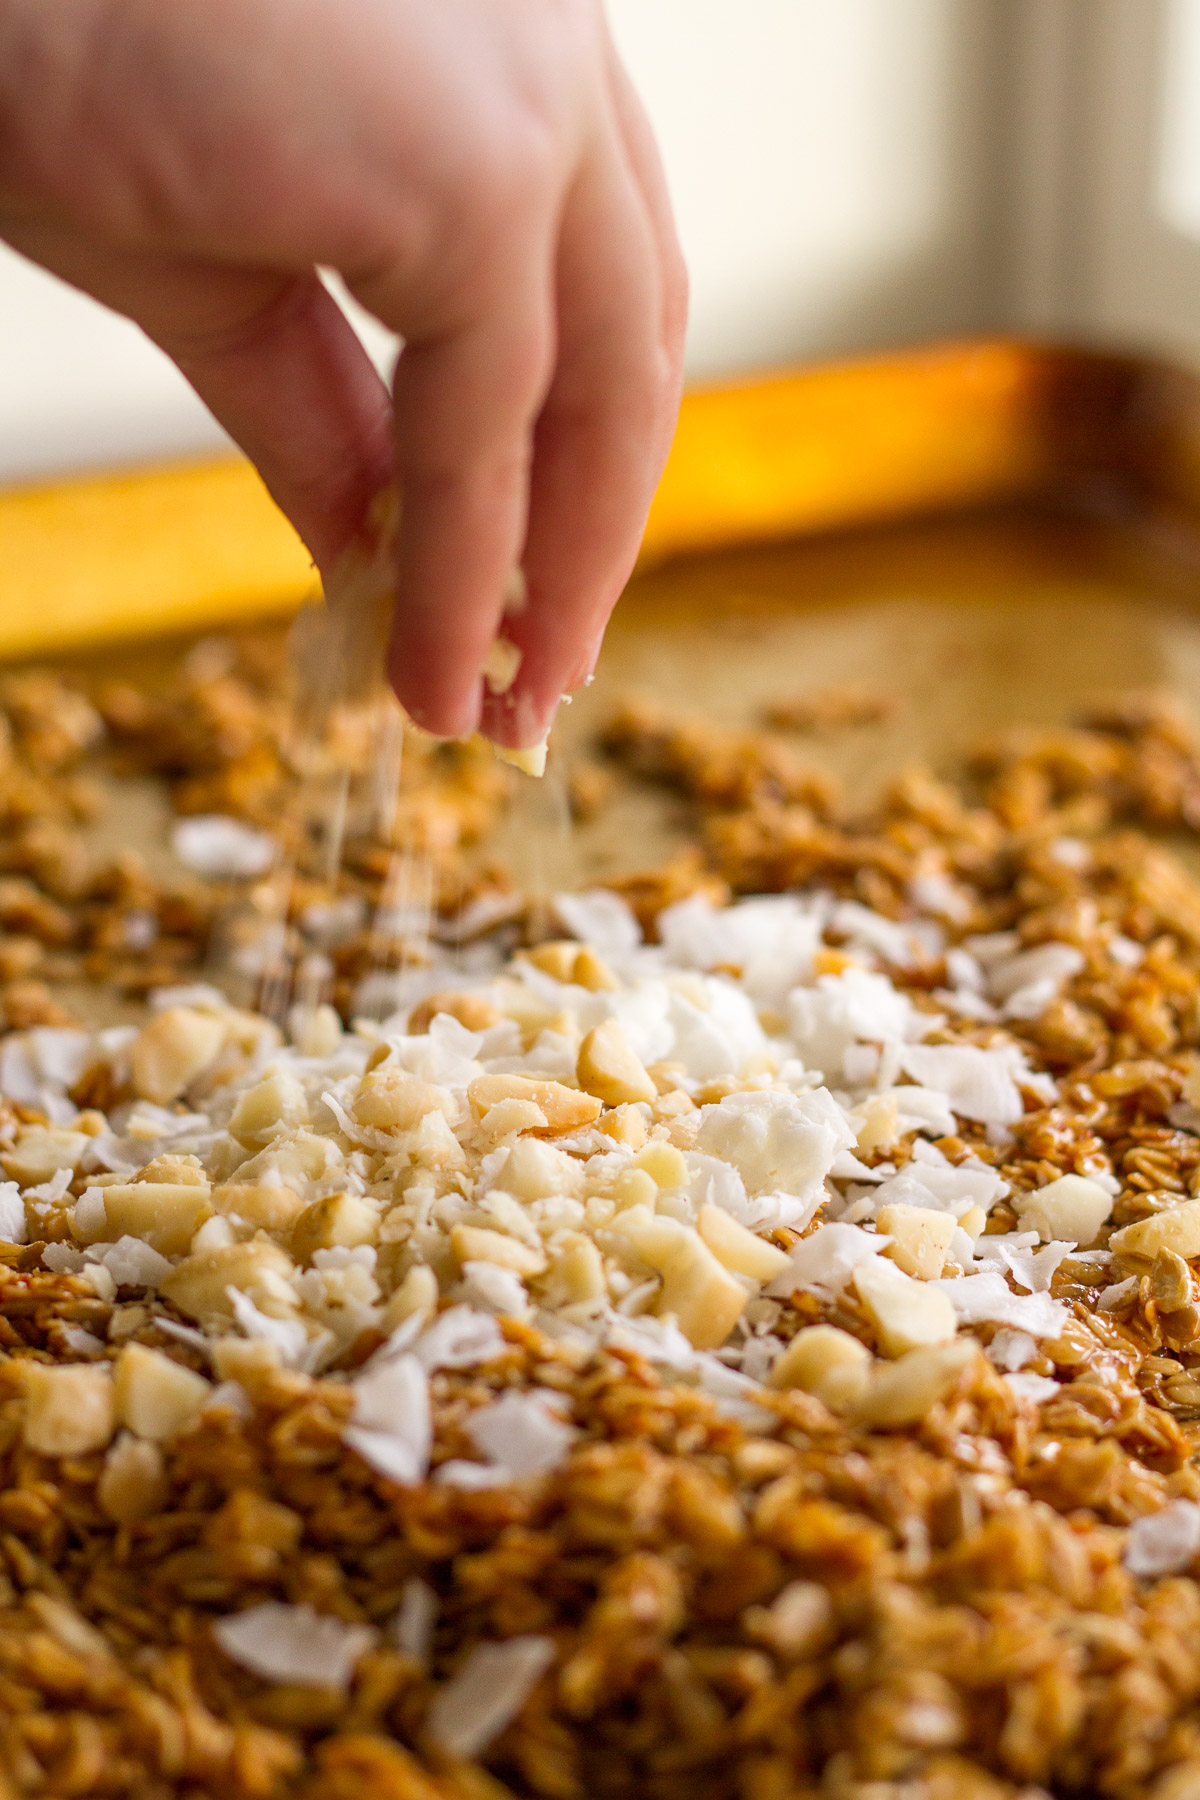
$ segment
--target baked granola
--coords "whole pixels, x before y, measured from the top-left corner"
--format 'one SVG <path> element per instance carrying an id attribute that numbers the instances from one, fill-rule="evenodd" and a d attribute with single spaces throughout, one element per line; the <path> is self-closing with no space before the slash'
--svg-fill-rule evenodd
<path id="1" fill-rule="evenodd" d="M 7 1033 L 0 1042 L 0 1455 L 0 1761 L 11 1793 L 493 1800 L 496 1795 L 982 1800 L 1044 1792 L 1187 1800 L 1200 1791 L 1200 889 L 1157 832 L 1194 825 L 1200 765 L 1195 737 L 1162 702 L 1129 701 L 1070 731 L 1018 733 L 980 752 L 971 787 L 910 770 L 861 818 L 778 737 L 726 733 L 631 702 L 606 736 L 615 761 L 680 789 L 697 812 L 696 856 L 606 890 L 559 898 L 552 930 L 451 943 L 454 904 L 482 898 L 455 860 L 503 802 L 474 752 L 417 752 L 402 793 L 428 830 L 444 889 L 381 986 L 371 942 L 337 966 L 329 908 L 360 934 L 386 878 L 389 825 L 353 839 L 377 873 L 324 872 L 305 814 L 280 801 L 313 777 L 294 765 L 272 683 L 214 668 L 185 669 L 171 700 L 10 685 L 4 827 Z M 271 1017 L 196 979 L 206 933 L 261 885 L 249 838 L 208 836 L 230 873 L 171 892 L 143 871 L 72 867 L 70 822 L 104 731 L 141 770 L 163 769 L 181 812 L 284 838 L 299 898 L 274 898 L 284 965 L 312 953 L 314 908 L 334 980 L 291 983 Z M 90 1030 L 55 1009 L 55 960 L 94 957 L 94 973 L 151 996 L 135 1022 Z M 96 930 L 141 908 L 158 926 L 105 961 Z"/>

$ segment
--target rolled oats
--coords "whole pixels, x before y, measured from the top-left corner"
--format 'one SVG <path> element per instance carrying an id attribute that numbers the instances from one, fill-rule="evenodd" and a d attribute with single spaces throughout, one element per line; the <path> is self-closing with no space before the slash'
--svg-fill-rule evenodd
<path id="1" fill-rule="evenodd" d="M 703 1784 L 743 1800 L 810 1794 L 1012 1800 L 1025 1793 L 1186 1800 L 1198 1781 L 1200 1588 L 1162 1534 L 1199 1502 L 1200 1317 L 1188 1214 L 1199 1188 L 1200 902 L 1192 879 L 1137 827 L 1195 825 L 1200 759 L 1188 728 L 1160 703 L 1125 703 L 1074 732 L 1012 733 L 981 754 L 986 806 L 917 771 L 901 776 L 874 816 L 854 822 L 791 746 L 631 707 L 609 735 L 618 758 L 681 789 L 702 816 L 705 851 L 622 887 L 643 928 L 674 906 L 699 908 L 717 951 L 672 973 L 561 938 L 475 982 L 412 941 L 393 865 L 397 831 L 426 855 L 438 917 L 517 918 L 498 880 L 465 876 L 461 852 L 503 804 L 489 758 L 413 742 L 392 821 L 350 830 L 336 890 L 319 874 L 320 844 L 282 802 L 294 776 L 273 677 L 206 651 L 169 693 L 110 687 L 94 701 L 60 682 L 0 693 L 10 723 L 4 834 L 3 1067 L 17 1088 L 0 1108 L 1 1218 L 16 1235 L 0 1248 L 0 1768 L 14 1793 L 476 1800 L 486 1792 L 685 1800 Z M 233 961 L 263 956 L 263 921 L 296 980 L 286 1030 L 185 988 L 229 895 L 155 882 L 129 858 L 95 874 L 79 863 L 68 827 L 88 798 L 65 788 L 98 752 L 97 719 L 132 768 L 166 770 L 177 809 L 238 818 L 297 858 L 296 893 L 281 911 L 269 880 L 241 893 Z M 59 1038 L 52 984 L 86 973 L 130 993 L 175 987 L 138 1038 L 76 1049 Z M 173 1009 L 201 1020 L 211 1052 L 175 1085 L 143 1048 Z M 727 890 L 781 893 L 753 929 L 793 932 L 794 961 L 748 958 Z M 344 1030 L 359 983 L 421 967 L 416 1003 Z M 935 1089 L 956 1048 L 985 1052 L 990 1088 Z M 600 1082 L 641 1069 L 646 1086 L 596 1091 L 588 1037 L 615 1020 Z M 794 985 L 828 997 L 801 1050 L 787 998 Z M 865 1013 L 854 970 L 873 972 L 909 1009 Z M 340 721 L 340 754 L 366 770 L 374 741 Z M 521 1681 L 493 1682 L 489 1652 L 516 1644 Z M 849 703 L 789 720 L 817 729 L 860 717 Z M 808 1113 L 754 1098 L 782 1091 L 811 1101 Z M 1031 1329 L 979 1316 L 998 1302 Z M 1000 1096 L 1006 1123 L 971 1115 Z"/>

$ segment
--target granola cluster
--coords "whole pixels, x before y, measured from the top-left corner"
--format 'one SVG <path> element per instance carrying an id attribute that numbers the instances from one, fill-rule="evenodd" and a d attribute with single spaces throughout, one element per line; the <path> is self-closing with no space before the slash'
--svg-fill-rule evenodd
<path id="1" fill-rule="evenodd" d="M 606 890 L 559 898 L 551 935 L 457 943 L 435 929 L 387 968 L 374 1018 L 352 1013 L 379 946 L 360 941 L 342 966 L 313 939 L 313 911 L 387 904 L 352 855 L 336 882 L 320 873 L 316 794 L 346 756 L 365 775 L 380 750 L 371 733 L 296 752 L 271 674 L 214 668 L 210 649 L 163 695 L 9 685 L 4 856 L 26 899 L 60 907 L 64 931 L 7 980 L 49 982 L 113 906 L 93 869 L 55 899 L 53 862 L 33 860 L 39 821 L 71 829 L 99 756 L 166 778 L 180 817 L 207 821 L 195 855 L 244 872 L 193 881 L 191 955 L 162 956 L 164 889 L 150 880 L 158 934 L 122 951 L 126 985 L 151 994 L 138 1022 L 92 1030 L 29 1002 L 0 1042 L 0 1766 L 14 1794 L 395 1796 L 397 1800 L 716 1794 L 735 1800 L 1013 1800 L 1036 1792 L 1191 1800 L 1200 1787 L 1200 887 L 1149 830 L 1190 830 L 1200 789 L 1200 751 L 1169 708 L 1131 701 L 1072 731 L 1024 732 L 986 748 L 961 786 L 909 771 L 857 819 L 784 736 L 726 732 L 631 702 L 606 735 L 613 764 L 680 790 L 697 811 L 697 856 Z M 291 1006 L 273 1019 L 190 977 L 210 922 L 255 903 L 254 833 L 291 859 L 281 956 L 327 955 L 339 986 L 291 984 Z M 495 920 L 503 883 L 470 887 L 460 855 L 503 803 L 473 751 L 408 761 L 400 803 L 426 822 L 445 918 L 461 900 Z M 858 701 L 776 711 L 789 730 L 864 716 Z M 395 855 L 378 812 L 349 841 Z"/>
<path id="2" fill-rule="evenodd" d="M 522 909 L 506 878 L 473 850 L 496 824 L 507 803 L 510 779 L 482 745 L 437 745 L 369 704 L 324 709 L 318 730 L 310 703 L 295 705 L 285 637 L 277 632 L 202 642 L 151 680 L 37 669 L 0 676 L 0 1017 L 9 1028 L 62 1022 L 80 984 L 135 998 L 190 976 L 217 955 L 227 986 L 255 1004 L 281 982 L 351 1010 L 361 979 L 422 959 L 428 914 L 466 936 Z M 148 784 L 177 821 L 157 860 L 121 841 L 120 818 L 131 803 L 143 818 Z M 80 827 L 96 828 L 104 847 L 90 852 Z"/>

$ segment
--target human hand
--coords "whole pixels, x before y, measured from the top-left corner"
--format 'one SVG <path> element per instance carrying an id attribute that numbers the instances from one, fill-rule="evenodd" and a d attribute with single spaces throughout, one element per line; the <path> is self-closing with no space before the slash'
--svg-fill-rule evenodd
<path id="1" fill-rule="evenodd" d="M 411 716 L 434 732 L 458 736 L 482 726 L 506 744 L 543 736 L 561 693 L 585 677 L 633 559 L 678 408 L 687 288 L 653 138 L 609 37 L 600 0 L 151 0 L 0 0 L 0 235 L 34 260 L 133 319 L 169 354 L 257 468 L 328 578 L 382 486 L 397 478 L 404 496 L 389 677 Z M 359 301 L 406 340 L 390 398 L 316 269 L 335 267 Z M 522 565 L 530 602 L 504 626 L 523 658 L 510 695 L 485 697 L 479 671 L 500 624 L 507 577 Z"/>

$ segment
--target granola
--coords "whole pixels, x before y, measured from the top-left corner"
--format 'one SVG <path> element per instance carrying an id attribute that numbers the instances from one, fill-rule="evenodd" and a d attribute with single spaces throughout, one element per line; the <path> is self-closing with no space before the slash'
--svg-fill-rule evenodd
<path id="1" fill-rule="evenodd" d="M 607 891 L 561 896 L 551 935 L 456 944 L 427 930 L 373 1019 L 346 1004 L 372 973 L 369 943 L 338 969 L 340 1011 L 316 988 L 271 1018 L 194 979 L 198 958 L 123 945 L 122 978 L 151 997 L 138 1022 L 91 1031 L 19 994 L 130 891 L 161 921 L 166 900 L 148 876 L 69 869 L 71 783 L 106 729 L 145 770 L 165 764 L 182 812 L 286 834 L 287 738 L 265 681 L 253 707 L 206 692 L 230 674 L 192 666 L 201 697 L 148 726 L 134 701 L 8 688 L 7 916 L 32 951 L 9 961 L 0 1109 L 0 1764 L 12 1793 L 349 1797 L 608 1796 L 988 1800 L 1040 1791 L 1187 1800 L 1200 1789 L 1200 1055 L 1200 888 L 1150 829 L 1190 828 L 1200 787 L 1197 742 L 1163 704 L 1130 700 L 1073 731 L 1016 734 L 980 753 L 977 792 L 912 770 L 860 819 L 787 745 L 628 705 L 607 735 L 615 759 L 688 795 L 704 851 Z M 462 807 L 457 834 L 428 835 L 444 875 L 499 801 L 486 765 L 458 751 L 409 768 L 400 802 L 425 819 Z M 283 923 L 302 941 L 304 907 L 335 912 L 367 891 L 320 881 L 301 815 L 292 847 L 303 895 Z M 247 871 L 197 883 L 184 941 L 197 946 Z M 62 840 L 28 842 L 39 819 L 61 822 Z M 226 859 L 252 848 L 225 830 Z"/>

